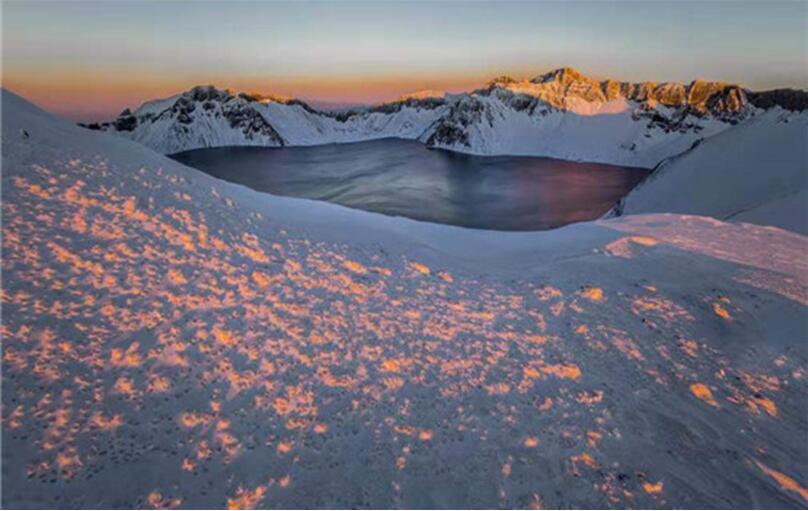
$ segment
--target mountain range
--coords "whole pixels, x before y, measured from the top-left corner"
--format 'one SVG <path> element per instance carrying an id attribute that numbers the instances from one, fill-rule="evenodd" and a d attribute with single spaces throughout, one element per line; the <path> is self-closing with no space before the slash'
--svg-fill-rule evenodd
<path id="1" fill-rule="evenodd" d="M 442 95 L 431 91 L 404 96 L 392 102 L 340 112 L 318 110 L 303 101 L 289 97 L 222 90 L 210 85 L 197 87 L 168 98 L 149 101 L 133 111 L 127 109 L 111 122 L 90 124 L 85 127 L 116 133 L 167 154 L 200 148 L 234 145 L 281 147 L 353 142 L 390 137 L 419 140 L 429 147 L 482 155 L 528 155 L 607 163 L 650 168 L 693 147 L 701 141 L 771 110 L 804 111 L 808 106 L 808 92 L 788 89 L 754 92 L 732 84 L 698 80 L 688 84 L 643 82 L 637 83 L 592 79 L 568 66 L 521 82 L 506 76 L 495 78 L 486 87 L 466 93 Z"/>

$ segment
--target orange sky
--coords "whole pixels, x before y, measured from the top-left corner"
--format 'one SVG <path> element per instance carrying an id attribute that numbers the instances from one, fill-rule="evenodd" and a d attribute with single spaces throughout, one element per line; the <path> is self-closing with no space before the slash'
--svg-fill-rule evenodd
<path id="1" fill-rule="evenodd" d="M 189 89 L 195 85 L 212 84 L 218 87 L 244 91 L 270 93 L 295 97 L 321 104 L 363 104 L 393 100 L 404 94 L 427 89 L 451 92 L 474 90 L 501 73 L 470 73 L 442 76 L 351 76 L 342 78 L 305 76 L 282 78 L 267 78 L 259 76 L 245 76 L 193 77 L 153 76 L 136 72 L 122 80 L 114 74 L 82 72 L 36 73 L 6 77 L 2 85 L 33 101 L 46 110 L 78 120 L 108 119 L 110 112 L 118 112 L 128 107 L 133 108 L 148 100 L 170 96 Z"/>

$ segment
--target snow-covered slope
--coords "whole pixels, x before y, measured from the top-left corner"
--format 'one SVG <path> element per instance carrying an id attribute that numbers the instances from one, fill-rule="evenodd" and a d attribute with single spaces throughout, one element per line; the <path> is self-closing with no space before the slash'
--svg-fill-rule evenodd
<path id="1" fill-rule="evenodd" d="M 515 155 L 552 157 L 569 160 L 588 161 L 651 168 L 660 161 L 690 148 L 694 142 L 727 129 L 730 124 L 713 119 L 706 119 L 696 122 L 693 128 L 672 131 L 662 126 L 655 126 L 648 119 L 638 118 L 633 105 L 623 100 L 615 100 L 601 105 L 587 115 L 547 107 L 532 111 L 515 109 L 513 101 L 521 101 L 515 96 L 495 91 L 488 95 L 471 95 L 453 103 L 451 112 L 421 138 L 430 146 L 483 155 Z"/>
<path id="2" fill-rule="evenodd" d="M 167 154 L 193 148 L 229 145 L 307 145 L 358 141 L 384 137 L 417 138 L 429 146 L 482 155 L 536 155 L 652 168 L 664 159 L 683 152 L 697 142 L 743 122 L 769 108 L 806 102 L 799 91 L 774 91 L 770 93 L 752 93 L 732 84 L 698 81 L 685 85 L 674 83 L 631 83 L 591 79 L 570 68 L 564 68 L 520 82 L 506 77 L 497 78 L 486 88 L 469 93 L 450 95 L 427 91 L 404 96 L 396 102 L 339 114 L 319 111 L 298 100 L 253 94 L 237 94 L 208 87 L 197 87 L 172 98 L 150 102 L 133 112 L 126 111 L 115 121 L 92 127 L 113 131 Z"/>
<path id="3" fill-rule="evenodd" d="M 484 155 L 506 154 L 550 156 L 564 159 L 593 161 L 651 168 L 661 160 L 687 150 L 695 142 L 720 132 L 752 116 L 757 109 L 748 103 L 743 90 L 736 86 L 715 82 L 695 81 L 688 85 L 672 83 L 631 83 L 591 79 L 570 68 L 563 68 L 527 81 L 516 81 L 507 77 L 496 78 L 487 88 L 461 97 L 451 105 L 451 110 L 422 137 L 429 145 Z"/>
<path id="4" fill-rule="evenodd" d="M 789 112 L 776 107 L 733 129 L 711 138 L 689 152 L 665 162 L 645 181 L 636 188 L 616 206 L 610 215 L 658 212 L 686 213 L 711 216 L 720 219 L 776 226 L 806 234 L 808 231 L 808 112 Z"/>
<path id="5" fill-rule="evenodd" d="M 526 508 L 684 507 L 797 508 L 808 504 L 807 402 L 808 348 L 804 340 L 808 299 L 807 237 L 781 230 L 679 215 L 642 215 L 576 225 L 546 233 L 507 233 L 469 230 L 392 218 L 309 201 L 275 197 L 219 181 L 120 137 L 85 130 L 58 120 L 5 91 L 2 95 L 2 504 L 4 508 L 354 508 Z"/>

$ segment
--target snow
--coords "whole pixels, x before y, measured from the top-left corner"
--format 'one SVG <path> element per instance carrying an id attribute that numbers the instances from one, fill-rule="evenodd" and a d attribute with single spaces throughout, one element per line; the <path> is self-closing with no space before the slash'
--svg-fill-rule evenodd
<path id="1" fill-rule="evenodd" d="M 213 108 L 205 109 L 201 101 L 196 102 L 188 124 L 180 123 L 175 115 L 167 115 L 145 122 L 139 122 L 134 131 L 122 131 L 117 133 L 165 154 L 169 154 L 199 148 L 229 146 L 257 146 L 276 147 L 280 145 L 302 146 L 335 143 L 345 143 L 393 137 L 408 139 L 415 139 L 442 114 L 443 109 L 416 108 L 405 106 L 395 113 L 370 112 L 354 115 L 343 121 L 325 114 L 311 112 L 299 104 L 274 101 L 250 102 L 237 97 L 224 104 L 219 101 L 209 102 Z M 245 131 L 242 125 L 233 126 L 223 112 L 236 109 L 256 112 L 277 131 L 283 143 L 272 137 Z M 173 104 L 174 98 L 147 103 L 136 111 L 136 115 L 143 113 L 158 114 Z"/>
<path id="2" fill-rule="evenodd" d="M 635 120 L 634 115 L 637 106 L 623 100 L 616 100 L 603 103 L 588 103 L 576 98 L 570 98 L 571 110 L 546 109 L 544 114 L 516 110 L 496 95 L 486 96 L 478 95 L 472 96 L 482 105 L 484 112 L 481 120 L 465 128 L 469 141 L 468 147 L 462 143 L 437 145 L 444 148 L 471 154 L 488 155 L 542 156 L 577 161 L 586 161 L 647 168 L 652 168 L 661 161 L 689 149 L 695 142 L 731 128 L 731 124 L 708 118 L 696 120 L 691 116 L 685 121 L 696 122 L 701 126 L 701 130 L 667 131 L 661 128 L 648 128 L 648 119 Z M 426 141 L 432 132 L 427 132 L 420 138 Z M 663 106 L 658 109 L 663 113 L 669 110 Z"/>
<path id="3" fill-rule="evenodd" d="M 588 101 L 580 97 L 571 96 L 567 97 L 556 87 L 552 87 L 548 88 L 547 84 L 539 83 L 539 84 L 529 81 L 509 83 L 505 86 L 506 90 L 519 94 L 523 94 L 541 99 L 548 100 L 553 97 L 560 97 L 560 105 L 566 111 L 581 115 L 594 115 L 606 113 L 618 113 L 627 111 L 632 108 L 631 102 L 622 97 L 612 100 Z"/>
<path id="4" fill-rule="evenodd" d="M 145 102 L 133 112 L 133 115 L 138 116 L 151 114 L 156 115 L 171 107 L 180 96 L 179 94 L 165 98 L 157 99 Z"/>
<path id="5" fill-rule="evenodd" d="M 667 162 L 623 200 L 622 214 L 658 212 L 684 213 L 711 216 L 721 219 L 770 225 L 808 234 L 808 202 L 805 197 L 808 186 L 808 150 L 805 145 L 808 132 L 808 113 L 790 112 L 777 108 L 755 117 L 739 126 L 711 138 L 692 150 Z"/>
<path id="6" fill-rule="evenodd" d="M 275 103 L 268 105 L 262 115 L 281 135 L 288 146 L 305 146 L 332 143 L 345 143 L 394 137 L 394 138 L 415 139 L 433 122 L 441 115 L 442 109 L 429 110 L 403 106 L 400 111 L 390 114 L 372 112 L 353 116 L 344 121 L 320 114 L 308 112 L 299 105 L 287 105 Z"/>
<path id="7" fill-rule="evenodd" d="M 270 136 L 258 135 L 246 137 L 240 127 L 233 128 L 225 118 L 204 114 L 195 116 L 192 126 L 178 128 L 175 120 L 168 118 L 158 119 L 151 123 L 139 125 L 134 132 L 119 132 L 125 136 L 130 137 L 146 146 L 167 154 L 198 148 L 227 146 L 231 145 L 242 146 L 262 146 L 271 147 L 280 145 L 278 141 L 274 140 Z"/>
<path id="8" fill-rule="evenodd" d="M 649 168 L 655 167 L 659 162 L 688 150 L 694 143 L 733 127 L 731 123 L 710 116 L 698 117 L 690 114 L 681 119 L 677 110 L 654 101 L 644 105 L 621 96 L 607 100 L 595 81 L 565 86 L 558 82 L 536 83 L 526 81 L 509 83 L 488 93 L 476 92 L 444 96 L 445 104 L 434 107 L 404 104 L 401 108 L 357 113 L 341 121 L 326 113 L 309 110 L 294 102 L 274 101 L 250 102 L 238 97 L 225 102 L 215 101 L 212 108 L 206 110 L 202 101 L 196 101 L 188 123 L 179 122 L 176 114 L 162 116 L 153 121 L 141 119 L 134 131 L 123 131 L 118 133 L 166 154 L 199 148 L 233 145 L 296 146 L 355 142 L 392 137 L 418 140 L 444 149 L 471 154 L 537 156 Z M 233 127 L 222 111 L 235 109 L 257 112 L 280 136 L 282 143 L 273 137 L 253 135 L 239 126 Z M 429 139 L 441 124 L 456 126 L 466 135 L 467 141 L 433 141 Z M 156 114 L 172 105 L 175 97 L 151 102 L 136 110 L 136 115 L 148 113 Z M 741 111 L 733 113 L 736 121 L 743 121 L 758 111 L 748 105 Z M 540 100 L 536 109 L 520 109 L 514 106 L 521 99 Z M 574 94 L 581 87 L 591 87 L 598 99 L 585 99 Z M 438 92 L 423 91 L 406 97 L 419 100 L 434 98 Z M 654 113 L 664 126 L 653 122 Z"/>
<path id="9" fill-rule="evenodd" d="M 126 139 L 71 126 L 6 91 L 2 93 L 3 321 L 3 507 L 275 507 L 284 508 L 565 507 L 805 507 L 808 350 L 805 341 L 808 237 L 780 229 L 678 214 L 635 215 L 536 233 L 491 232 L 420 223 L 305 200 L 275 197 L 214 179 Z"/>

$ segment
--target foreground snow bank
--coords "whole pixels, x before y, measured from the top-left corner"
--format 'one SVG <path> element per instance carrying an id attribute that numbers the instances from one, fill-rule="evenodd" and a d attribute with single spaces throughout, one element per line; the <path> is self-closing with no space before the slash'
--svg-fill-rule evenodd
<path id="1" fill-rule="evenodd" d="M 804 234 L 808 233 L 808 151 L 805 144 L 808 133 L 808 112 L 796 113 L 775 109 L 709 139 L 694 149 L 661 165 L 648 179 L 624 198 L 615 210 L 625 214 L 665 212 L 705 215 L 727 220 L 776 226 Z"/>
<path id="2" fill-rule="evenodd" d="M 126 140 L 70 126 L 3 92 L 3 226 L 2 499 L 5 507 L 696 507 L 805 507 L 806 458 L 806 290 L 805 237 L 777 229 L 677 215 L 645 215 L 578 225 L 547 233 L 497 233 L 431 225 L 301 200 L 277 198 L 218 181 Z"/>

